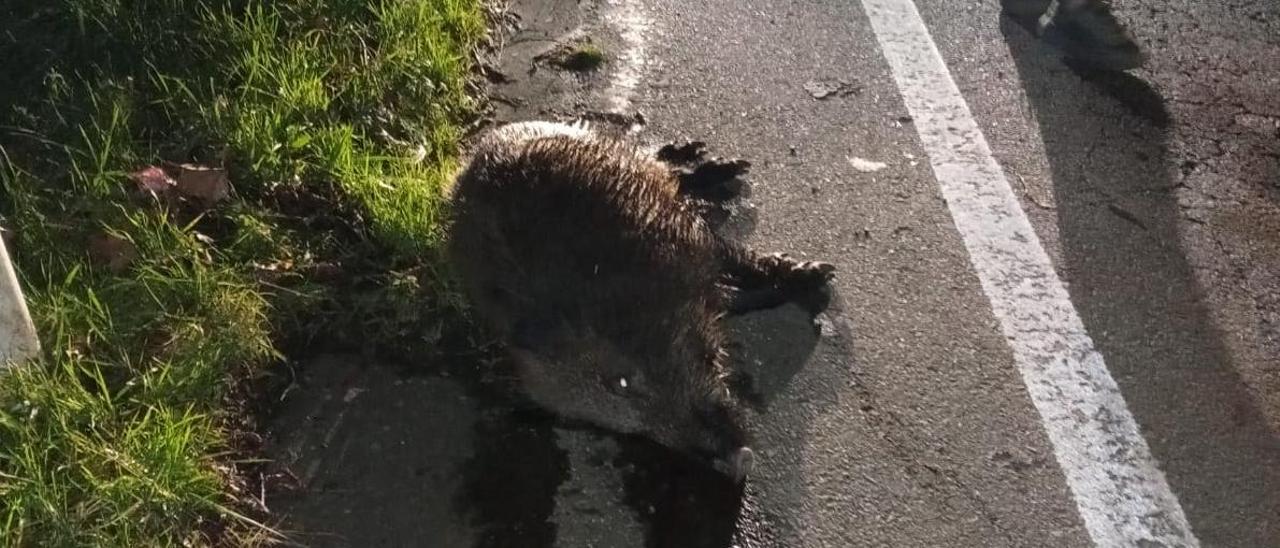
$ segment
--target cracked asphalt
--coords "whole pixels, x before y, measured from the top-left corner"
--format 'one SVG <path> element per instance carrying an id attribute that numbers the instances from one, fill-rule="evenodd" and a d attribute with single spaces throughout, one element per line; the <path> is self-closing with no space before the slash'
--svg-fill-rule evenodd
<path id="1" fill-rule="evenodd" d="M 834 263 L 839 269 L 828 308 L 816 317 L 797 304 L 732 319 L 734 363 L 753 374 L 763 397 L 755 412 L 757 470 L 742 493 L 641 442 L 565 428 L 496 394 L 470 363 L 450 367 L 448 377 L 401 374 L 354 357 L 332 357 L 307 366 L 272 435 L 281 466 L 299 477 L 299 488 L 275 498 L 298 542 L 318 546 L 642 546 L 646 547 L 939 546 L 1085 546 L 1091 544 L 1051 446 L 975 273 L 860 3 L 771 0 L 520 0 L 511 7 L 520 18 L 496 67 L 508 77 L 493 89 L 497 119 L 566 118 L 618 104 L 610 78 L 624 61 L 643 60 L 621 116 L 596 116 L 637 126 L 634 138 L 649 146 L 684 137 L 706 141 L 714 153 L 751 160 L 750 193 L 730 220 L 729 231 L 760 251 L 785 251 Z M 1150 55 L 1148 67 L 1122 76 L 1074 69 L 1000 12 L 998 1 L 915 1 L 941 54 L 1050 257 L 1203 546 L 1280 547 L 1280 93 L 1280 4 L 1260 0 L 1208 2 L 1117 0 L 1115 9 Z M 533 67 L 532 58 L 558 43 L 587 35 L 612 56 L 602 73 L 580 75 Z M 836 90 L 818 100 L 813 90 Z"/>

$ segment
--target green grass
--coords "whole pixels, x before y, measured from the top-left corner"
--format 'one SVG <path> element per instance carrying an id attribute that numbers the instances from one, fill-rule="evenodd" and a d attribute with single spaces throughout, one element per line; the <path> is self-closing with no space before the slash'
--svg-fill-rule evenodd
<path id="1" fill-rule="evenodd" d="M 0 216 L 45 350 L 41 360 L 0 376 L 0 546 L 151 546 L 270 543 L 253 503 L 250 472 L 256 465 L 248 406 L 283 355 L 315 343 L 429 351 L 454 309 L 438 265 L 444 184 L 454 165 L 457 141 L 473 108 L 467 86 L 473 49 L 486 30 L 479 0 L 52 0 L 9 0 L 0 10 Z M 155 200 L 138 192 L 127 174 L 163 162 L 188 162 L 226 168 L 234 189 L 232 198 L 208 208 L 192 203 Z M 127 242 L 137 256 L 114 269 L 90 257 L 90 241 L 106 233 Z"/>

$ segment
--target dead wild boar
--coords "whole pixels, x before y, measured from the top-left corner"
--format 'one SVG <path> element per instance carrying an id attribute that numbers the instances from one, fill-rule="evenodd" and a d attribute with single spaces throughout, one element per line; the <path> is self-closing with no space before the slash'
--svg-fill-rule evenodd
<path id="1" fill-rule="evenodd" d="M 824 263 L 794 261 L 784 255 L 758 255 L 716 236 L 681 193 L 671 167 L 620 141 L 600 136 L 585 126 L 526 121 L 501 127 L 483 137 L 451 188 L 453 215 L 448 253 L 477 317 L 486 322 L 507 345 L 529 399 L 557 414 L 623 433 L 643 435 L 678 451 L 707 459 L 716 469 L 741 482 L 751 465 L 752 454 L 739 408 L 728 387 L 721 321 L 738 294 L 817 288 L 831 278 L 834 268 Z"/>

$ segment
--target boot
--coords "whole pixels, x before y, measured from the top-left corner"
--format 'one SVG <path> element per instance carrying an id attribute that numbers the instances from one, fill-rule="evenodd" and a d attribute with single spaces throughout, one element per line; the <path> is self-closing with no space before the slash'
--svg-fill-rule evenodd
<path id="1" fill-rule="evenodd" d="M 1124 71 L 1140 67 L 1145 61 L 1145 55 L 1112 13 L 1108 5 L 1101 0 L 1056 0 L 1040 17 L 1038 27 L 1040 37 L 1047 43 L 1059 49 L 1067 57 L 1091 68 L 1110 71 Z"/>

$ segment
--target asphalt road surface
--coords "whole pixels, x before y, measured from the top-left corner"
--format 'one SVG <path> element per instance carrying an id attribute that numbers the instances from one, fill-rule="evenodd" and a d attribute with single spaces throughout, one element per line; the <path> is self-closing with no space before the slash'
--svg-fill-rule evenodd
<path id="1" fill-rule="evenodd" d="M 996 1 L 890 0 L 797 1 L 613 0 L 599 2 L 516 1 L 519 19 L 499 65 L 509 78 L 495 89 L 500 119 L 569 118 L 587 111 L 613 112 L 645 146 L 685 137 L 706 141 L 716 153 L 751 160 L 750 189 L 728 227 L 753 247 L 829 261 L 840 269 L 825 311 L 793 305 L 733 319 L 735 361 L 756 376 L 757 469 L 742 494 L 640 442 L 558 427 L 551 419 L 505 407 L 457 377 L 395 377 L 337 359 L 312 367 L 278 429 L 285 464 L 303 469 L 303 490 L 281 503 L 304 544 L 367 546 L 804 546 L 1280 546 L 1280 10 L 1276 2 L 1119 0 L 1115 9 L 1150 55 L 1148 67 L 1123 76 L 1073 68 L 1005 16 Z M 549 46 L 586 36 L 601 44 L 611 59 L 600 74 L 584 76 L 525 68 Z"/>

